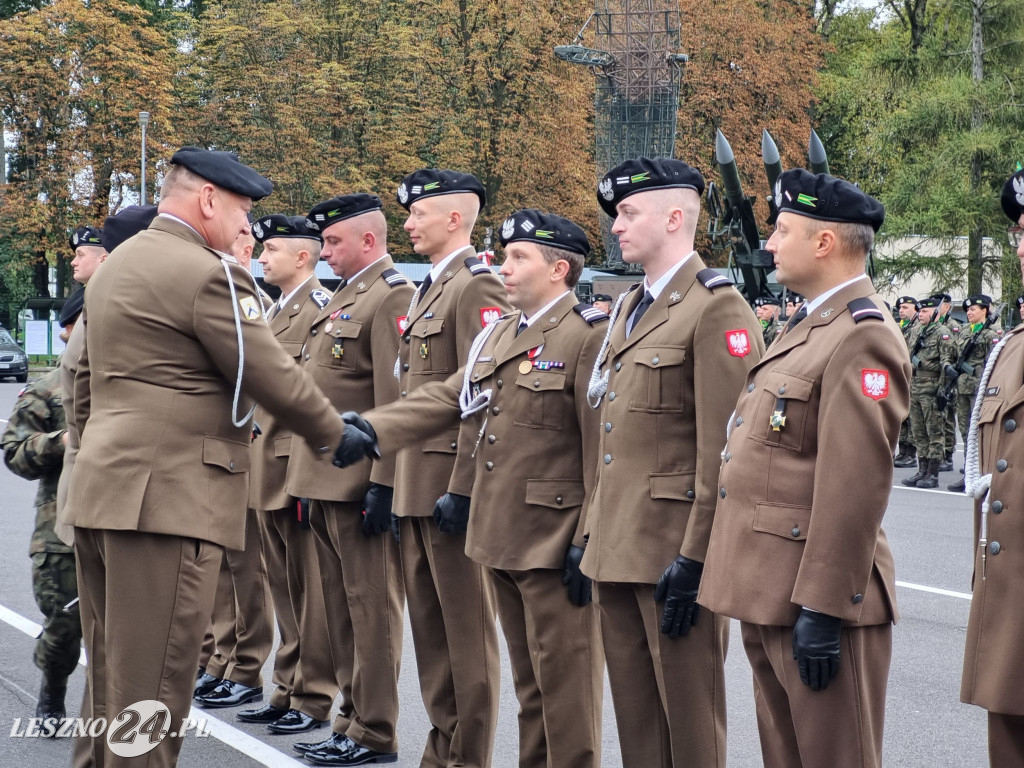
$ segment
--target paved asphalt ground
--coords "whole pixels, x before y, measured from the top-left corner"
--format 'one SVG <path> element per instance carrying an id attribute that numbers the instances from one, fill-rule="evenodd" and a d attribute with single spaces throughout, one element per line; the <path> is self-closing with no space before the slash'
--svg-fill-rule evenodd
<path id="1" fill-rule="evenodd" d="M 895 645 L 889 684 L 885 747 L 885 766 L 978 768 L 987 765 L 984 711 L 959 703 L 959 682 L 969 601 L 972 548 L 971 504 L 965 497 L 951 493 L 902 488 L 897 481 L 913 471 L 898 469 L 884 525 L 895 553 L 901 620 L 895 630 Z M 50 768 L 69 764 L 70 744 L 67 739 L 30 739 L 9 737 L 15 719 L 33 716 L 40 676 L 32 661 L 34 623 L 41 619 L 31 596 L 28 550 L 35 486 L 0 468 L 0 768 Z M 290 748 L 291 742 L 329 735 L 327 727 L 301 737 L 269 736 L 264 727 L 238 724 L 231 709 L 208 712 L 211 735 L 206 738 L 187 737 L 179 764 L 183 768 L 231 768 L 305 765 Z M 734 623 L 727 666 L 729 766 L 761 766 L 748 663 L 741 647 L 738 624 Z M 428 725 L 418 690 L 411 639 L 407 628 L 401 680 L 400 755 L 397 768 L 417 767 Z M 517 767 L 516 703 L 506 658 L 494 760 L 495 768 Z M 622 768 L 610 697 L 606 690 L 604 714 L 603 767 Z M 20 387 L 16 383 L 0 381 L 0 419 L 7 419 Z M 72 678 L 68 697 L 69 713 L 76 714 L 84 683 L 81 668 Z M 942 473 L 942 487 L 959 476 L 954 473 Z M 962 466 L 962 452 L 957 452 L 956 467 Z M 269 663 L 263 677 L 270 679 Z"/>

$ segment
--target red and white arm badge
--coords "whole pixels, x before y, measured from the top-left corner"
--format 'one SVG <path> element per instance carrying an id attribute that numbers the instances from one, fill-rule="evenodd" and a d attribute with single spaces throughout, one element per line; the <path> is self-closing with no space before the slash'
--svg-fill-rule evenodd
<path id="1" fill-rule="evenodd" d="M 742 358 L 751 352 L 751 345 L 747 329 L 733 329 L 725 332 L 728 350 L 731 355 Z"/>
<path id="2" fill-rule="evenodd" d="M 889 374 L 887 371 L 871 369 L 862 369 L 861 374 L 861 379 L 862 393 L 866 396 L 877 401 L 885 397 L 889 394 Z"/>
<path id="3" fill-rule="evenodd" d="M 501 318 L 502 312 L 499 307 L 480 307 L 481 326 L 482 328 L 495 321 Z"/>
<path id="4" fill-rule="evenodd" d="M 409 324 L 407 315 L 406 315 L 396 317 L 396 321 L 398 329 L 399 335 L 404 334 Z"/>

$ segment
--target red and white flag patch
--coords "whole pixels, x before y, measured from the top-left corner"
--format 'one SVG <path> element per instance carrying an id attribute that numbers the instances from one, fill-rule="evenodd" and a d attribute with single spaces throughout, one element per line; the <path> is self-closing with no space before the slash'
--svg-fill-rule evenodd
<path id="1" fill-rule="evenodd" d="M 409 323 L 407 314 L 405 315 L 396 317 L 396 321 L 398 329 L 400 335 L 404 334 L 408 327 Z"/>
<path id="2" fill-rule="evenodd" d="M 861 375 L 862 393 L 866 396 L 877 401 L 885 397 L 889 394 L 889 375 L 887 371 L 871 369 L 862 369 Z"/>
<path id="3" fill-rule="evenodd" d="M 482 328 L 495 321 L 501 318 L 502 312 L 500 308 L 496 307 L 480 307 L 481 326 Z"/>
<path id="4" fill-rule="evenodd" d="M 742 358 L 751 352 L 751 345 L 747 329 L 733 329 L 725 332 L 728 350 L 731 355 Z"/>

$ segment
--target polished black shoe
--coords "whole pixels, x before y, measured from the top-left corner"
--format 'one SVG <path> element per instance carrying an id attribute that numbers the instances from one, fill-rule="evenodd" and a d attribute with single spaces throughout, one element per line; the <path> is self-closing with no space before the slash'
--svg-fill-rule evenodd
<path id="1" fill-rule="evenodd" d="M 305 756 L 307 760 L 319 765 L 338 766 L 357 766 L 361 765 L 391 763 L 397 762 L 398 756 L 396 752 L 391 753 L 376 751 L 358 744 L 345 736 L 345 742 L 337 747 L 331 747 L 320 750 L 307 752 Z"/>
<path id="2" fill-rule="evenodd" d="M 324 740 L 316 743 L 310 742 L 297 742 L 292 745 L 293 749 L 303 754 L 313 751 L 318 751 L 326 748 L 343 744 L 347 745 L 354 744 L 348 737 L 343 734 L 332 733 L 331 736 Z"/>
<path id="3" fill-rule="evenodd" d="M 204 668 L 199 668 L 193 693 L 194 697 L 204 696 L 209 693 L 221 683 L 223 680 L 207 673 Z"/>
<path id="4" fill-rule="evenodd" d="M 206 708 L 220 708 L 236 706 L 262 700 L 263 694 L 262 689 L 243 685 L 229 680 L 224 680 L 205 696 L 198 696 L 194 699 L 197 703 Z"/>
<path id="5" fill-rule="evenodd" d="M 290 711 L 287 709 L 277 707 L 267 704 L 257 709 L 242 710 L 236 714 L 236 719 L 242 722 L 251 723 L 272 723 L 284 716 Z"/>
<path id="6" fill-rule="evenodd" d="M 268 728 L 271 732 L 276 733 L 291 734 L 305 732 L 324 725 L 327 721 L 316 719 L 309 715 L 294 709 L 291 709 L 277 720 L 269 724 Z"/>

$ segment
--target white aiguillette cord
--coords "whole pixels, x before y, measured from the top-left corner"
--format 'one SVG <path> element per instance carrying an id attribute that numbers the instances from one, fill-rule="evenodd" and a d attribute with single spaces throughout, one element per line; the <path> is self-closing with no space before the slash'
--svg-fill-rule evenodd
<path id="1" fill-rule="evenodd" d="M 230 271 L 230 262 L 221 255 L 221 260 L 225 273 L 231 297 L 238 347 L 238 366 L 232 404 L 231 416 L 233 427 L 244 427 L 254 414 L 256 407 L 255 404 L 242 419 L 237 418 L 244 370 L 244 345 L 237 293 L 234 284 Z M 252 282 L 258 298 L 259 295 L 258 286 L 250 272 L 246 272 Z"/>
<path id="2" fill-rule="evenodd" d="M 422 289 L 422 282 L 416 289 L 412 295 L 406 317 L 407 323 L 411 323 L 412 315 L 418 303 L 420 297 L 420 293 Z M 401 377 L 400 373 L 401 363 L 401 351 L 400 349 L 394 365 L 394 378 L 400 381 Z"/>
<path id="3" fill-rule="evenodd" d="M 476 396 L 472 396 L 471 379 L 472 372 L 487 341 L 494 330 L 500 322 L 500 318 L 487 324 L 484 328 L 475 338 L 471 346 L 464 372 L 463 384 L 459 397 L 461 416 L 463 420 L 487 407 L 490 402 L 492 394 L 492 389 L 488 388 L 481 391 Z M 486 429 L 488 418 L 484 416 L 471 457 L 475 457 L 476 453 Z"/>
<path id="4" fill-rule="evenodd" d="M 601 372 L 601 362 L 604 358 L 620 308 L 630 291 L 626 291 L 619 296 L 611 313 L 606 333 L 602 345 L 596 358 L 589 382 L 587 398 L 589 406 L 593 409 L 600 407 L 601 401 L 607 390 L 609 377 L 609 371 Z"/>

